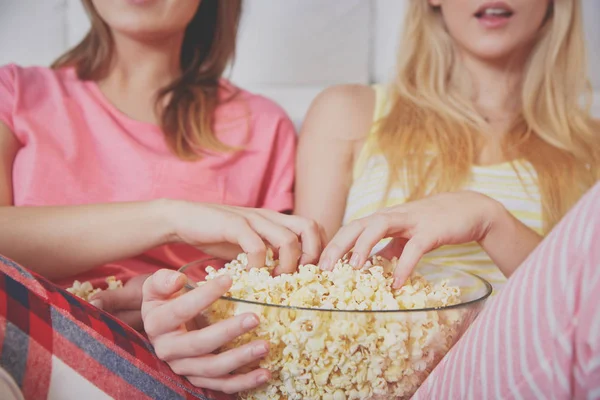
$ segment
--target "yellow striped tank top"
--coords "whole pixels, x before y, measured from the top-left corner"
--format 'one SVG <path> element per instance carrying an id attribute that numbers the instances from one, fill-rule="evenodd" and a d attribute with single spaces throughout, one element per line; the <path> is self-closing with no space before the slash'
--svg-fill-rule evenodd
<path id="1" fill-rule="evenodd" d="M 512 164 L 508 162 L 489 166 L 473 166 L 471 179 L 465 189 L 482 193 L 502 203 L 508 211 L 525 224 L 537 232 L 542 233 L 541 201 L 534 170 L 528 163 L 516 161 Z M 396 184 L 391 188 L 387 200 L 383 202 L 387 186 L 388 166 L 384 156 L 374 151 L 376 143 L 376 134 L 372 128 L 354 165 L 352 184 L 347 199 L 344 223 L 367 216 L 377 211 L 382 204 L 386 207 L 401 204 L 406 201 L 406 194 L 401 184 Z M 451 266 L 481 276 L 492 284 L 496 293 L 505 284 L 506 278 L 476 242 L 462 245 L 444 246 L 427 254 L 421 261 L 426 264 L 440 266 Z M 376 99 L 374 122 L 384 116 L 388 109 L 387 92 L 385 86 L 375 85 Z M 373 252 L 377 252 L 385 246 L 390 239 L 378 243 Z"/>

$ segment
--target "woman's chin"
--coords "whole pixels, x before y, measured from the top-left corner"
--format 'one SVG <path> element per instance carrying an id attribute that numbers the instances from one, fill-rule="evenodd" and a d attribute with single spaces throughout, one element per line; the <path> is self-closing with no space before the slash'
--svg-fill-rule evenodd
<path id="1" fill-rule="evenodd" d="M 126 2 L 136 6 L 140 6 L 147 5 L 153 2 L 158 1 L 156 0 L 125 0 Z"/>
<path id="2" fill-rule="evenodd" d="M 175 38 L 180 38 L 183 33 L 180 29 L 173 29 L 165 28 L 163 29 L 157 28 L 156 24 L 144 23 L 140 23 L 136 25 L 130 25 L 123 29 L 119 29 L 118 27 L 113 27 L 113 31 L 124 37 L 140 42 L 165 42 Z"/>
<path id="3" fill-rule="evenodd" d="M 481 48 L 469 49 L 468 53 L 474 58 L 485 63 L 494 65 L 500 65 L 504 66 L 511 62 L 514 62 L 517 58 L 522 61 L 522 58 L 518 56 L 524 54 L 517 48 L 502 46 L 482 46 Z"/>

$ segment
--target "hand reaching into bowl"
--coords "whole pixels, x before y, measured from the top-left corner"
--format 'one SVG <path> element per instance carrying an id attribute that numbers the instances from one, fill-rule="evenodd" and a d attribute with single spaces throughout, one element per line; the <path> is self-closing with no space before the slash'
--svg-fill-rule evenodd
<path id="1" fill-rule="evenodd" d="M 321 240 L 323 236 L 318 224 L 310 220 L 297 216 L 286 215 L 270 210 L 206 204 L 188 203 L 180 203 L 177 211 L 182 218 L 175 218 L 178 222 L 175 231 L 176 241 L 185 242 L 198 248 L 210 255 L 223 259 L 233 259 L 240 253 L 247 253 L 250 267 L 264 267 L 268 247 L 272 248 L 278 253 L 279 265 L 273 274 L 288 273 L 295 271 L 298 265 L 317 261 L 322 248 Z"/>
<path id="2" fill-rule="evenodd" d="M 509 276 L 537 245 L 542 238 L 514 217 L 498 202 L 484 195 L 474 192 L 465 191 L 435 195 L 424 199 L 384 209 L 369 216 L 349 223 L 338 232 L 322 253 L 319 265 L 324 269 L 331 269 L 335 260 L 352 250 L 351 264 L 356 268 L 362 267 L 374 246 L 383 238 L 394 238 L 380 253 L 383 257 L 399 256 L 398 266 L 395 271 L 394 287 L 398 288 L 404 283 L 424 254 L 441 246 L 446 245 L 478 242 L 505 275 Z"/>
<path id="3" fill-rule="evenodd" d="M 251 389 L 265 383 L 270 377 L 269 371 L 259 368 L 245 374 L 230 374 L 236 370 L 258 360 L 267 354 L 269 347 L 266 341 L 255 341 L 220 354 L 212 353 L 237 337 L 257 327 L 259 323 L 258 317 L 251 313 L 242 314 L 209 326 L 194 324 L 195 318 L 228 291 L 232 283 L 231 278 L 223 276 L 184 294 L 180 293 L 186 282 L 186 276 L 177 271 L 160 270 L 147 279 L 143 287 L 142 316 L 146 332 L 159 358 L 167 362 L 174 372 L 187 377 L 190 382 L 199 387 L 226 393 L 234 393 Z"/>
<path id="4" fill-rule="evenodd" d="M 224 277 L 213 280 L 189 292 L 181 294 L 187 277 L 176 271 L 161 270 L 150 276 L 144 283 L 142 291 L 142 316 L 144 328 L 159 358 L 167 362 L 175 373 L 188 377 L 191 383 L 200 387 L 230 393 L 248 390 L 265 383 L 270 377 L 269 371 L 260 368 L 240 375 L 231 373 L 265 356 L 268 351 L 268 343 L 259 340 L 220 354 L 213 354 L 218 349 L 259 325 L 259 318 L 253 314 L 239 315 L 210 326 L 189 324 L 200 314 L 228 291 L 232 283 L 230 278 Z M 191 203 L 180 203 L 179 211 L 190 217 L 181 219 L 176 229 L 178 240 L 193 245 L 214 256 L 230 259 L 242 251 L 248 255 L 249 266 L 264 266 L 268 247 L 274 248 L 279 256 L 279 265 L 273 273 L 293 272 L 300 263 L 316 262 L 321 250 L 321 232 L 316 224 L 301 217 L 284 215 L 273 211 L 213 205 L 199 205 Z"/>
<path id="5" fill-rule="evenodd" d="M 92 295 L 89 300 L 91 304 L 111 314 L 125 323 L 134 329 L 139 331 L 143 331 L 143 324 L 141 316 L 142 290 L 142 286 L 144 282 L 150 275 L 144 274 L 132 278 L 127 281 L 123 287 L 112 290 L 105 290 Z"/>
<path id="6" fill-rule="evenodd" d="M 270 210 L 174 201 L 171 206 L 164 208 L 167 219 L 175 222 L 168 242 L 183 242 L 194 246 L 213 256 L 223 259 L 231 259 L 243 252 L 247 254 L 250 267 L 264 267 L 268 248 L 272 248 L 279 256 L 279 266 L 273 271 L 274 275 L 293 272 L 300 264 L 316 262 L 322 249 L 322 232 L 317 224 L 302 217 L 286 215 Z M 134 277 L 126 283 L 123 288 L 98 293 L 91 298 L 91 303 L 121 319 L 137 330 L 142 329 L 142 320 L 140 316 L 140 306 L 142 302 L 142 285 L 148 276 Z"/>

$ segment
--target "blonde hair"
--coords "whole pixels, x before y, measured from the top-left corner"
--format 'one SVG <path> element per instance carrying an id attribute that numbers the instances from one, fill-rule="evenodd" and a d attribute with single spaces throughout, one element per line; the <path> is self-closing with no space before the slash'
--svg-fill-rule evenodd
<path id="1" fill-rule="evenodd" d="M 467 183 L 478 152 L 483 144 L 482 129 L 486 124 L 463 87 L 469 82 L 461 82 L 456 78 L 469 76 L 461 72 L 461 66 L 456 62 L 452 39 L 446 31 L 439 10 L 431 7 L 426 0 L 411 1 L 399 54 L 397 75 L 392 90 L 393 101 L 389 112 L 377 125 L 378 150 L 387 158 L 391 172 L 388 189 L 402 179 L 411 201 L 435 193 L 459 190 Z M 520 112 L 504 142 L 504 151 L 530 163 L 536 173 L 542 199 L 542 208 L 545 231 L 549 230 L 597 179 L 600 155 L 598 131 L 600 126 L 590 115 L 591 91 L 586 72 L 586 58 L 579 0 L 555 0 L 527 61 L 521 85 Z M 581 105 L 582 95 L 587 95 L 587 104 Z M 406 176 L 399 177 L 399 171 L 407 171 Z"/>
<path id="2" fill-rule="evenodd" d="M 238 149 L 221 142 L 217 136 L 214 129 L 215 113 L 219 105 L 235 98 L 239 91 L 234 87 L 225 87 L 220 80 L 225 70 L 235 53 L 237 33 L 242 11 L 242 0 L 202 0 L 195 14 L 186 29 L 182 45 L 180 62 L 181 76 L 162 89 L 156 101 L 156 107 L 160 115 L 160 125 L 165 134 L 166 142 L 175 155 L 184 160 L 197 160 L 203 152 L 225 152 Z M 91 20 L 91 28 L 83 40 L 53 63 L 52 68 L 74 67 L 80 80 L 99 80 L 107 75 L 113 54 L 113 42 L 110 29 L 97 12 L 91 0 L 81 0 Z M 222 92 L 230 92 L 225 96 L 219 97 Z"/>

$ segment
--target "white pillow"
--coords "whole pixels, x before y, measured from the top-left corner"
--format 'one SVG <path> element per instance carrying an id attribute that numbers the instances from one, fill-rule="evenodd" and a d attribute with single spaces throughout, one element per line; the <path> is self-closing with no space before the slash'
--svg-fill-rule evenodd
<path id="1" fill-rule="evenodd" d="M 373 46 L 372 57 L 373 57 L 372 76 L 373 81 L 379 83 L 385 83 L 392 79 L 396 65 L 396 58 L 399 48 L 399 40 L 409 0 L 373 0 L 374 6 Z"/>
<path id="2" fill-rule="evenodd" d="M 370 14 L 371 2 L 363 0 L 286 0 L 280 1 L 246 0 L 244 14 L 240 31 L 237 56 L 233 71 L 232 79 L 241 85 L 250 84 L 289 85 L 327 85 L 352 82 L 368 83 L 369 79 Z"/>
<path id="3" fill-rule="evenodd" d="M 63 10 L 64 0 L 46 0 L 42 1 L 36 0 L 0 0 L 0 65 L 11 63 L 16 63 L 27 66 L 32 65 L 48 65 L 64 52 L 66 34 L 64 25 Z"/>
<path id="4" fill-rule="evenodd" d="M 90 27 L 89 19 L 82 4 L 82 0 L 66 0 L 66 14 L 65 19 L 67 27 L 67 44 L 69 48 L 73 47 L 80 42 L 88 31 Z"/>
<path id="5" fill-rule="evenodd" d="M 589 74 L 592 80 L 592 84 L 596 90 L 600 92 L 600 1 L 596 0 L 583 0 L 583 16 L 584 26 L 586 33 L 586 40 L 589 62 Z"/>

